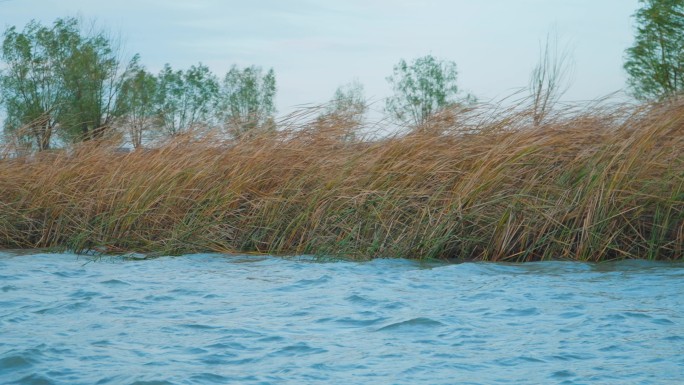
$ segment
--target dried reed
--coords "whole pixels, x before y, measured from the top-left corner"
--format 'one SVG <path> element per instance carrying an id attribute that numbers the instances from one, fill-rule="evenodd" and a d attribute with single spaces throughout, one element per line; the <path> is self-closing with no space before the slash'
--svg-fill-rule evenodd
<path id="1" fill-rule="evenodd" d="M 0 247 L 17 248 L 56 247 L 82 252 L 90 250 L 152 252 L 170 254 L 204 251 L 318 255 L 359 259 L 382 257 L 516 261 L 559 259 L 591 261 L 633 258 L 680 260 L 684 253 L 684 103 L 661 105 L 595 108 L 565 111 L 543 125 L 532 125 L 529 112 L 516 110 L 492 112 L 488 108 L 438 116 L 424 127 L 388 137 L 350 140 L 351 123 L 342 121 L 290 122 L 280 131 L 234 142 L 209 135 L 179 137 L 159 147 L 122 154 L 101 143 L 86 143 L 69 151 L 49 152 L 0 160 Z"/>

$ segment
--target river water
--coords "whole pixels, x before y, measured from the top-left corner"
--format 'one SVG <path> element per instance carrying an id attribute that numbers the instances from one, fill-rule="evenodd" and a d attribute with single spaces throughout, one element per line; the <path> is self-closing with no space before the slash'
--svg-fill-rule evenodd
<path id="1" fill-rule="evenodd" d="M 469 263 L 446 265 L 397 260 L 377 260 L 369 262 L 315 262 L 310 259 L 216 255 L 203 254 L 145 260 L 125 260 L 114 256 L 96 260 L 69 254 L 21 253 L 0 252 L 0 384 L 507 384 L 680 384 L 684 376 L 684 265 L 637 261 L 600 264 L 553 262 L 518 264 Z"/>

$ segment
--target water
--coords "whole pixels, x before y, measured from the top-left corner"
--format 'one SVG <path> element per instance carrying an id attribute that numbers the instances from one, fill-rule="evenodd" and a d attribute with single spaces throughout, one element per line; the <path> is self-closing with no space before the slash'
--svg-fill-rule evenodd
<path id="1" fill-rule="evenodd" d="M 317 263 L 301 259 L 199 255 L 132 261 L 113 258 L 93 262 L 84 257 L 65 254 L 18 255 L 0 252 L 0 384 L 535 384 L 679 384 L 684 376 L 684 265 L 642 262 L 628 262 L 598 265 L 570 263 L 424 265 L 404 260 L 380 260 L 364 263 Z"/>

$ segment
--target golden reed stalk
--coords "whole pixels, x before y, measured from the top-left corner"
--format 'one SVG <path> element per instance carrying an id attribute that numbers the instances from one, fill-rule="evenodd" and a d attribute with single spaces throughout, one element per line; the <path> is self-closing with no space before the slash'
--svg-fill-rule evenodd
<path id="1" fill-rule="evenodd" d="M 528 112 L 475 110 L 458 114 L 442 114 L 420 129 L 379 139 L 349 140 L 353 123 L 333 119 L 311 123 L 291 122 L 281 131 L 230 142 L 211 135 L 178 137 L 157 148 L 121 154 L 102 143 L 84 143 L 71 150 L 0 159 L 0 248 L 60 248 L 81 252 L 91 250 L 151 252 L 169 254 L 206 251 L 301 254 L 360 259 L 383 257 L 503 261 L 566 259 L 591 261 L 633 258 L 681 260 L 684 253 L 684 102 L 657 105 L 585 109 L 563 112 L 544 125 L 534 126 Z"/>

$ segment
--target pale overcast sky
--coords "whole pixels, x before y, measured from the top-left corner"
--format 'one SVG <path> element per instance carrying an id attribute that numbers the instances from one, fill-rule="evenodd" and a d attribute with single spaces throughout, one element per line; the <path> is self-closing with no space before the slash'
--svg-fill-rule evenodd
<path id="1" fill-rule="evenodd" d="M 242 66 L 254 64 L 275 70 L 278 84 L 278 108 L 281 113 L 291 112 L 294 105 L 323 102 L 331 98 L 337 86 L 357 79 L 365 86 L 366 96 L 378 100 L 389 95 L 390 89 L 385 78 L 391 74 L 393 65 L 403 58 L 408 60 L 428 54 L 457 63 L 459 74 L 459 87 L 483 100 L 504 97 L 525 86 L 538 57 L 539 45 L 549 31 L 555 29 L 562 40 L 572 47 L 574 67 L 573 81 L 565 100 L 592 100 L 624 89 L 626 78 L 622 66 L 624 51 L 633 41 L 633 14 L 639 6 L 638 0 L 321 0 L 253 0 L 249 1 L 215 0 L 0 0 L 0 27 L 22 26 L 32 18 L 48 24 L 58 17 L 80 16 L 87 20 L 96 19 L 99 24 L 122 36 L 128 54 L 139 53 L 148 69 L 156 73 L 167 61 L 175 68 L 185 68 L 198 62 L 206 64 L 221 78 L 233 63 Z"/>

